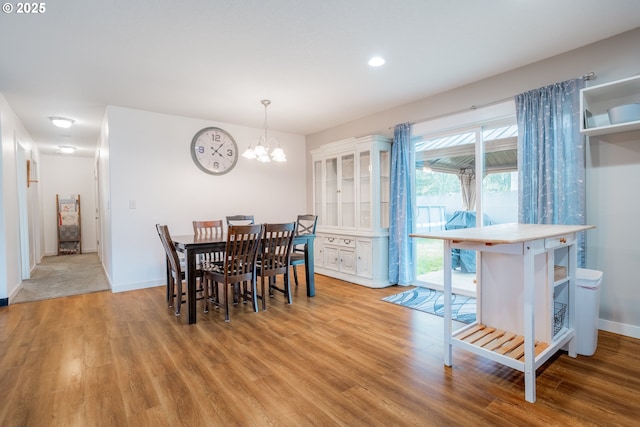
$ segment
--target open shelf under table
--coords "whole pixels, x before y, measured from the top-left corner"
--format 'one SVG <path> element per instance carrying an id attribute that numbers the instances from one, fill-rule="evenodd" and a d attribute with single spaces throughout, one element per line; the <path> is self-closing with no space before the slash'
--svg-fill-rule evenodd
<path id="1" fill-rule="evenodd" d="M 463 349 L 499 362 L 512 368 L 525 372 L 525 340 L 524 336 L 476 322 L 456 331 L 452 336 L 452 344 Z M 536 341 L 534 343 L 534 368 L 539 367 L 574 336 L 573 329 L 564 328 L 554 337 L 552 344 Z"/>

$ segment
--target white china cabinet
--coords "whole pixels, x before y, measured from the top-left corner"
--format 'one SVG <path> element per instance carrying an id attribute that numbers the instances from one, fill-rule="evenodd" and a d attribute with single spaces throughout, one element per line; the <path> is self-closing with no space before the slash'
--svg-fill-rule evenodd
<path id="1" fill-rule="evenodd" d="M 384 287 L 389 285 L 388 274 L 388 246 L 391 139 L 381 136 L 367 136 L 359 138 L 351 138 L 328 144 L 312 151 L 314 186 L 313 196 L 315 213 L 318 217 L 315 260 L 315 272 L 370 287 Z"/>

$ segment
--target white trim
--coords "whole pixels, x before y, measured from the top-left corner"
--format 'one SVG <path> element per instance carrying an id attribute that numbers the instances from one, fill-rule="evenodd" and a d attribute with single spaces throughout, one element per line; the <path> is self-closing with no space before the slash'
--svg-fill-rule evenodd
<path id="1" fill-rule="evenodd" d="M 161 286 L 165 286 L 166 280 L 155 280 L 153 281 L 141 282 L 119 285 L 114 287 L 114 286 L 110 284 L 112 293 L 116 293 L 128 291 L 137 290 L 155 287 Z"/>
<path id="2" fill-rule="evenodd" d="M 599 329 L 633 338 L 640 339 L 640 326 L 631 325 L 602 319 L 599 319 Z"/>
<path id="3" fill-rule="evenodd" d="M 514 100 L 510 100 L 504 102 L 484 107 L 423 122 L 414 124 L 412 128 L 412 136 L 426 135 L 431 133 L 444 131 L 463 127 L 484 125 L 486 122 L 513 117 L 515 117 L 516 109 Z"/>

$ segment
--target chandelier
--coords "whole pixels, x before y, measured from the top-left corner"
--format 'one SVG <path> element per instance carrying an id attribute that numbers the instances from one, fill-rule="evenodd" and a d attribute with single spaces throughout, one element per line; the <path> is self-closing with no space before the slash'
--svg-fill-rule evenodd
<path id="1" fill-rule="evenodd" d="M 265 110 L 264 131 L 264 136 L 260 137 L 254 150 L 251 145 L 245 150 L 242 156 L 248 159 L 256 159 L 261 162 L 271 162 L 272 159 L 277 162 L 286 162 L 286 157 L 284 152 L 280 145 L 280 142 L 274 137 L 268 138 L 267 113 L 267 108 L 271 102 L 270 100 L 262 100 L 261 102 L 264 106 Z M 270 146 L 276 146 L 270 154 L 269 155 Z"/>

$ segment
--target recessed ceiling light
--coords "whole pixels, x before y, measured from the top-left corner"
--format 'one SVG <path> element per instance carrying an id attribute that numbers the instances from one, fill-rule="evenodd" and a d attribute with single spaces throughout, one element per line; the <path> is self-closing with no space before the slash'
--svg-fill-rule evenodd
<path id="1" fill-rule="evenodd" d="M 68 154 L 72 154 L 76 149 L 75 147 L 71 146 L 59 146 L 59 153 Z"/>
<path id="2" fill-rule="evenodd" d="M 376 57 L 371 58 L 368 63 L 368 65 L 374 67 L 378 67 L 384 65 L 386 61 L 385 60 L 384 58 L 376 56 Z"/>
<path id="3" fill-rule="evenodd" d="M 49 117 L 53 124 L 58 127 L 63 128 L 68 128 L 72 126 L 74 122 L 74 120 L 66 118 L 58 117 Z"/>

